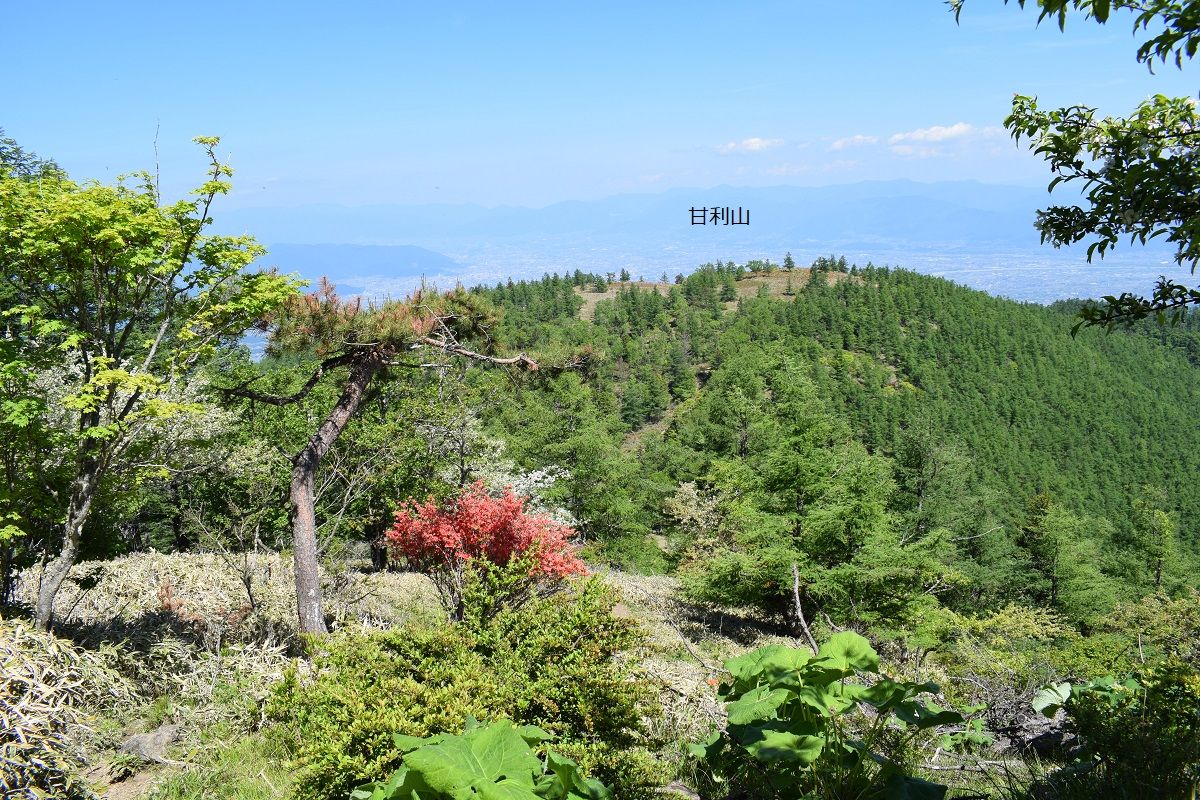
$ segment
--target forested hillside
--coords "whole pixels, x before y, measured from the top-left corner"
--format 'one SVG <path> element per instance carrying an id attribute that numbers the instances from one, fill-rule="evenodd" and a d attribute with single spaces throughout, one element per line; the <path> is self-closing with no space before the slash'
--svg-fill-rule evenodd
<path id="1" fill-rule="evenodd" d="M 822 257 L 811 265 L 719 262 L 657 282 L 581 273 L 496 286 L 424 288 L 405 299 L 373 302 L 252 266 L 264 253 L 252 238 L 208 235 L 210 204 L 230 187 L 213 139 L 200 139 L 209 172 L 192 199 L 164 206 L 154 183 L 82 184 L 6 139 L 0 165 L 0 610 L 1 789 L 5 797 L 294 798 L 300 800 L 489 797 L 647 800 L 667 794 L 689 798 L 1182 797 L 1196 785 L 1200 644 L 1200 513 L 1199 318 L 1075 332 L 1081 304 L 1022 305 L 907 271 Z"/>
<path id="2" fill-rule="evenodd" d="M 1180 328 L 1109 333 L 1086 329 L 1071 337 L 1072 303 L 1049 308 L 1007 301 L 904 270 L 843 265 L 829 259 L 818 264 L 812 284 L 804 271 L 749 272 L 745 267 L 707 265 L 676 284 L 645 288 L 629 283 L 596 306 L 591 324 L 576 319 L 582 300 L 599 288 L 587 275 L 485 290 L 506 310 L 503 333 L 521 347 L 548 348 L 586 344 L 605 356 L 590 382 L 575 374 L 518 394 L 487 417 L 527 469 L 556 465 L 572 472 L 564 498 L 620 564 L 661 565 L 660 550 L 637 537 L 650 532 L 673 538 L 666 559 L 681 559 L 685 532 L 669 501 L 685 483 L 717 504 L 732 503 L 786 540 L 803 528 L 814 503 L 831 491 L 818 475 L 837 472 L 835 446 L 872 474 L 882 527 L 894 529 L 899 541 L 974 578 L 950 592 L 967 590 L 973 605 L 1043 597 L 1047 564 L 1025 532 L 1051 507 L 1066 531 L 1063 546 L 1087 549 L 1091 556 L 1067 561 L 1101 573 L 1087 584 L 1092 612 L 1149 587 L 1159 547 L 1136 509 L 1153 507 L 1177 516 L 1179 548 L 1169 560 L 1178 580 L 1186 579 L 1195 549 L 1200 433 L 1192 414 L 1200 389 L 1200 373 L 1189 360 L 1194 318 Z M 1085 602 L 1067 595 L 1059 603 Z"/>

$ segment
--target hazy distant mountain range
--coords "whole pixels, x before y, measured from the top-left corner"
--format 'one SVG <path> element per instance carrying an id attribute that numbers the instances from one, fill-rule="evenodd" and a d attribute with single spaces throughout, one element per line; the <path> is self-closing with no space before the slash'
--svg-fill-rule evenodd
<path id="1" fill-rule="evenodd" d="M 819 254 L 843 254 L 853 261 L 894 264 L 944 276 L 993 293 L 1043 302 L 1066 296 L 1094 296 L 1127 290 L 1146 291 L 1160 273 L 1180 274 L 1164 248 L 1122 250 L 1096 265 L 1087 266 L 1082 247 L 1064 252 L 1041 246 L 1033 222 L 1036 209 L 1050 200 L 1044 189 L 990 185 L 970 181 L 934 183 L 896 181 L 817 187 L 675 189 L 658 194 L 621 195 L 593 201 L 569 201 L 537 209 L 467 205 L 302 206 L 246 208 L 221 215 L 217 224 L 225 232 L 249 232 L 270 246 L 266 263 L 313 278 L 327 274 L 344 292 L 400 297 L 424 277 L 440 285 L 525 278 L 577 269 L 601 273 L 626 269 L 650 279 L 685 272 L 706 261 L 766 258 L 779 262 L 789 250 L 801 265 Z M 748 210 L 750 225 L 693 225 L 691 210 L 712 207 Z"/>

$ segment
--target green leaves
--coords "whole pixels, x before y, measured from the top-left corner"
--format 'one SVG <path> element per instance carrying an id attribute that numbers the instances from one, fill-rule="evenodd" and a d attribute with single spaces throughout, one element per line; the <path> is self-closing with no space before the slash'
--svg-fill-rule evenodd
<path id="1" fill-rule="evenodd" d="M 734 691 L 744 692 L 764 681 L 771 684 L 783 683 L 801 667 L 810 660 L 810 655 L 804 651 L 782 645 L 770 645 L 755 650 L 725 662 L 725 668 L 735 679 Z"/>
<path id="2" fill-rule="evenodd" d="M 1156 95 L 1140 104 L 1128 118 L 1098 117 L 1095 109 L 1080 105 L 1047 111 L 1039 111 L 1035 98 L 1017 95 L 1004 123 L 1015 139 L 1028 138 L 1035 153 L 1046 159 L 1053 176 L 1048 189 L 1074 181 L 1082 185 L 1084 204 L 1053 206 L 1038 212 L 1036 224 L 1043 242 L 1057 247 L 1088 241 L 1087 258 L 1106 255 L 1126 235 L 1130 243 L 1146 244 L 1150 239 L 1162 237 L 1176 245 L 1175 261 L 1194 270 L 1200 262 L 1200 217 L 1195 206 L 1200 187 L 1196 148 L 1200 120 L 1194 98 Z M 1137 49 L 1137 60 L 1148 65 L 1171 60 L 1179 67 L 1200 48 L 1200 0 L 1039 0 L 1040 20 L 1055 16 L 1061 29 L 1071 7 L 1100 23 L 1107 22 L 1114 7 L 1135 12 L 1134 33 L 1158 29 Z M 1180 286 L 1162 277 L 1150 299 L 1129 293 L 1106 297 L 1104 303 L 1085 306 L 1073 334 L 1082 326 L 1115 327 L 1153 316 L 1178 322 L 1184 309 L 1200 304 L 1200 290 Z M 957 15 L 961 10 L 961 0 L 952 2 Z"/>
<path id="3" fill-rule="evenodd" d="M 1043 687 L 1035 696 L 1032 702 L 1032 708 L 1049 718 L 1053 718 L 1057 713 L 1067 702 L 1071 696 L 1072 684 L 1068 682 L 1060 682 Z"/>
<path id="4" fill-rule="evenodd" d="M 753 757 L 762 762 L 773 762 L 794 763 L 806 765 L 811 764 L 819 758 L 825 745 L 825 737 L 820 735 L 803 735 L 784 730 L 763 729 L 756 730 L 758 734 L 742 744 Z"/>
<path id="5" fill-rule="evenodd" d="M 393 736 L 396 745 L 405 753 L 403 765 L 386 781 L 357 788 L 351 794 L 351 800 L 466 800 L 473 797 L 482 800 L 610 800 L 612 794 L 596 780 L 583 778 L 574 761 L 552 752 L 547 753 L 545 764 L 529 748 L 552 737 L 536 726 L 513 727 L 509 721 L 502 720 L 485 725 L 469 720 L 463 735 L 441 734 L 424 739 L 398 735 Z"/>
<path id="6" fill-rule="evenodd" d="M 836 633 L 819 648 L 818 658 L 823 659 L 831 667 L 845 671 L 856 671 L 878 672 L 879 657 L 864 637 L 852 631 Z"/>
<path id="7" fill-rule="evenodd" d="M 778 645 L 764 647 L 725 662 L 732 680 L 720 689 L 727 716 L 725 732 L 716 732 L 703 743 L 690 745 L 689 753 L 703 761 L 715 776 L 763 775 L 763 786 L 741 787 L 754 796 L 778 796 L 778 786 L 793 785 L 800 794 L 853 794 L 868 787 L 886 797 L 909 798 L 943 797 L 945 787 L 905 777 L 897 766 L 875 751 L 879 736 L 893 736 L 897 725 L 913 737 L 918 731 L 964 722 L 961 714 L 916 700 L 918 695 L 939 690 L 933 683 L 898 682 L 881 676 L 868 686 L 859 676 L 878 672 L 880 657 L 865 638 L 849 630 L 830 637 L 813 656 L 801 649 Z M 855 712 L 861 702 L 872 706 L 876 713 L 856 718 L 853 727 L 843 718 Z"/>
<path id="8" fill-rule="evenodd" d="M 760 686 L 733 701 L 726 704 L 726 709 L 730 725 L 746 725 L 775 717 L 779 707 L 791 698 L 792 693 L 785 689 L 772 689 L 768 686 Z"/>
<path id="9" fill-rule="evenodd" d="M 526 743 L 507 721 L 472 730 L 460 736 L 443 735 L 440 742 L 420 747 L 406 754 L 404 761 L 411 773 L 416 773 L 431 790 L 454 797 L 467 794 L 466 789 L 471 789 L 482 797 L 534 797 L 532 775 L 540 769 L 540 761 L 532 755 Z"/>

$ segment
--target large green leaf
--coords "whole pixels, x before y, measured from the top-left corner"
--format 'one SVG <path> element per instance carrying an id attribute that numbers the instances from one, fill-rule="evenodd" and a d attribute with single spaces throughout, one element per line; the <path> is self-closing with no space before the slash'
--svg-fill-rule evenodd
<path id="1" fill-rule="evenodd" d="M 698 743 L 689 743 L 687 747 L 688 751 L 694 758 L 711 762 L 718 758 L 724 749 L 726 741 L 719 730 L 713 730 L 704 742 Z"/>
<path id="2" fill-rule="evenodd" d="M 922 730 L 949 724 L 959 724 L 964 721 L 962 715 L 954 711 L 943 709 L 933 704 L 925 705 L 912 699 L 899 704 L 894 708 L 894 713 L 897 718 Z"/>
<path id="3" fill-rule="evenodd" d="M 810 654 L 797 648 L 780 645 L 768 645 L 726 661 L 724 667 L 734 677 L 734 693 L 739 694 L 764 683 L 776 686 L 783 684 L 796 684 L 796 672 L 810 660 Z"/>
<path id="4" fill-rule="evenodd" d="M 410 771 L 407 766 L 401 765 L 386 782 L 378 782 L 356 788 L 351 793 L 350 800 L 422 800 L 422 797 L 432 797 L 432 791 L 426 782 L 417 774 Z"/>
<path id="5" fill-rule="evenodd" d="M 726 704 L 729 725 L 745 725 L 775 719 L 779 708 L 790 699 L 792 693 L 784 689 L 772 689 L 768 686 L 762 686 L 748 692 L 737 700 Z"/>
<path id="6" fill-rule="evenodd" d="M 552 740 L 554 736 L 538 726 L 532 725 L 524 725 L 517 730 L 524 741 L 531 747 Z"/>
<path id="7" fill-rule="evenodd" d="M 844 686 L 836 681 L 828 684 L 814 683 L 803 687 L 796 694 L 801 701 L 825 717 L 840 715 L 855 705 L 857 692 L 862 686 L 854 684 Z"/>
<path id="8" fill-rule="evenodd" d="M 818 759 L 825 745 L 825 738 L 820 735 L 812 735 L 798 734 L 791 731 L 772 729 L 759 729 L 757 738 L 744 744 L 746 750 L 759 761 L 794 763 L 807 765 Z"/>
<path id="9" fill-rule="evenodd" d="M 545 776 L 538 784 L 536 791 L 538 796 L 547 800 L 611 800 L 611 791 L 597 780 L 584 778 L 580 772 L 576 762 L 551 751 L 547 755 L 547 767 L 552 774 Z"/>
<path id="10" fill-rule="evenodd" d="M 872 672 L 878 672 L 879 656 L 864 637 L 851 631 L 834 633 L 818 650 L 818 659 L 822 660 L 822 665 L 845 671 L 854 670 Z"/>
<path id="11" fill-rule="evenodd" d="M 541 774 L 541 763 L 515 729 L 505 720 L 467 732 L 460 736 L 444 735 L 441 742 L 414 750 L 405 757 L 405 763 L 411 772 L 419 774 L 432 790 L 443 793 L 457 800 L 474 796 L 498 800 L 534 800 L 534 774 Z"/>
<path id="12" fill-rule="evenodd" d="M 1057 712 L 1070 698 L 1072 687 L 1070 682 L 1061 682 L 1044 687 L 1036 694 L 1032 702 L 1033 709 L 1052 719 Z"/>
<path id="13" fill-rule="evenodd" d="M 883 800 L 944 800 L 945 795 L 948 787 L 917 778 L 896 773 L 885 783 L 879 796 Z"/>
<path id="14" fill-rule="evenodd" d="M 397 748 L 403 753 L 409 752 L 417 748 L 437 743 L 441 741 L 441 735 L 425 738 L 394 733 L 392 736 L 393 741 Z"/>

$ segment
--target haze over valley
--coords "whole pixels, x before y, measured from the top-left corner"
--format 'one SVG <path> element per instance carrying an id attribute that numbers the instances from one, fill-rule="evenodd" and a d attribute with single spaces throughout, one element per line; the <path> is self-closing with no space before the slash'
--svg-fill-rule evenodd
<path id="1" fill-rule="evenodd" d="M 540 208 L 457 204 L 415 205 L 252 207 L 224 213 L 216 225 L 227 232 L 253 231 L 270 249 L 262 262 L 313 280 L 327 275 L 342 292 L 380 298 L 404 296 L 424 278 L 440 286 L 536 278 L 548 273 L 629 271 L 650 281 L 687 272 L 709 261 L 781 260 L 787 251 L 802 265 L 821 255 L 844 255 L 851 263 L 902 266 L 1012 299 L 1045 303 L 1064 298 L 1089 298 L 1128 291 L 1147 292 L 1158 276 L 1186 277 L 1165 247 L 1122 248 L 1088 264 L 1084 246 L 1056 250 L 1040 244 L 1034 211 L 1046 202 L 1045 190 L 965 181 L 953 182 L 877 181 L 824 187 L 730 187 L 621 195 L 594 201 L 563 202 Z M 690 209 L 716 206 L 749 209 L 750 225 L 691 225 Z"/>

